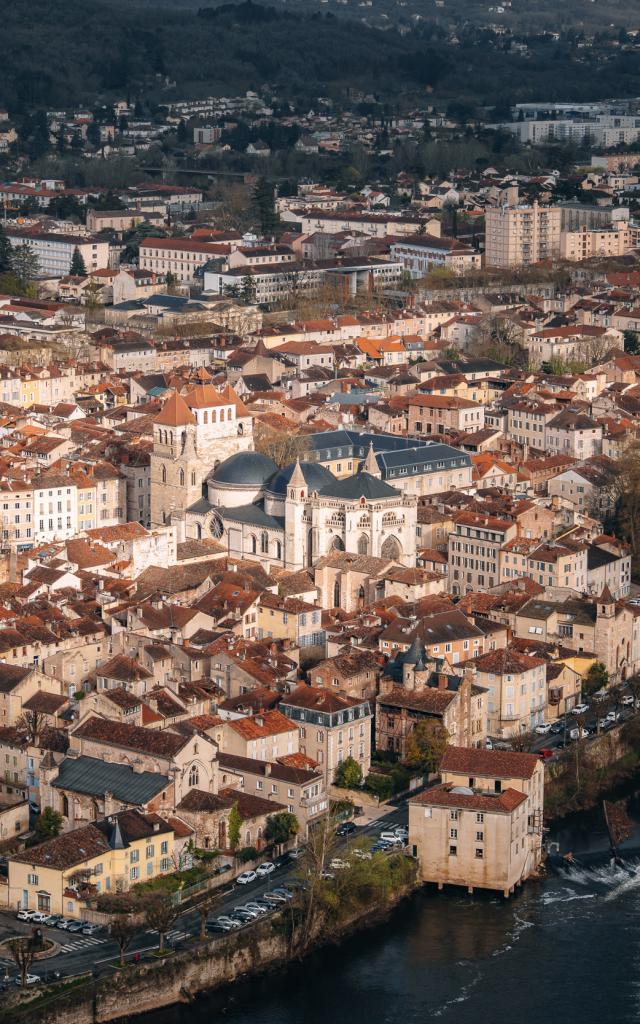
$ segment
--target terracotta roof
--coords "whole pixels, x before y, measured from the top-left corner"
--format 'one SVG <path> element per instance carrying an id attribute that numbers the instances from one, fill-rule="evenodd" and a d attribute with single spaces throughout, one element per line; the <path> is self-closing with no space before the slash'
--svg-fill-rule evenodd
<path id="1" fill-rule="evenodd" d="M 493 813 L 511 813 L 527 799 L 526 795 L 512 788 L 508 788 L 499 794 L 479 793 L 460 793 L 460 787 L 444 784 L 432 788 L 412 799 L 409 803 L 425 806 L 441 806 Z"/>
<path id="2" fill-rule="evenodd" d="M 540 763 L 538 756 L 534 754 L 448 746 L 445 751 L 441 764 L 441 772 L 451 772 L 465 774 L 471 777 L 486 776 L 501 778 L 513 777 L 518 778 L 531 778 L 536 768 Z"/>
<path id="3" fill-rule="evenodd" d="M 244 739 L 249 741 L 282 733 L 297 731 L 297 727 L 280 711 L 274 710 L 243 718 L 228 720 L 225 724 Z"/>
<path id="4" fill-rule="evenodd" d="M 319 687 L 311 687 L 303 684 L 281 699 L 281 705 L 297 707 L 329 713 L 343 711 L 361 705 L 362 701 L 335 693 L 327 689 Z"/>
<path id="5" fill-rule="evenodd" d="M 160 731 L 99 718 L 95 716 L 86 720 L 77 727 L 73 734 L 73 738 L 92 740 L 116 747 L 138 750 L 166 758 L 172 758 L 187 742 L 184 736 L 165 730 Z"/>
<path id="6" fill-rule="evenodd" d="M 175 391 L 167 398 L 161 411 L 154 417 L 154 422 L 164 426 L 171 426 L 175 427 L 184 425 L 195 424 L 196 420 L 194 415 L 184 399 Z"/>

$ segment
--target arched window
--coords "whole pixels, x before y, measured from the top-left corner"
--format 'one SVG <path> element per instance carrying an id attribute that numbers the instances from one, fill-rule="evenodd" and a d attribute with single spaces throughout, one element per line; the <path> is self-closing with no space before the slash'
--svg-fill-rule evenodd
<path id="1" fill-rule="evenodd" d="M 161 470 L 161 475 L 162 483 L 166 483 L 167 478 L 167 474 L 166 467 L 163 463 Z"/>
<path id="2" fill-rule="evenodd" d="M 203 424 L 208 424 L 208 412 L 205 410 L 203 414 Z"/>
<path id="3" fill-rule="evenodd" d="M 229 422 L 232 418 L 232 410 L 230 407 L 227 411 L 227 419 Z"/>
<path id="4" fill-rule="evenodd" d="M 182 488 L 183 487 L 185 483 L 185 474 L 183 469 L 181 468 L 179 472 L 179 484 Z"/>
<path id="5" fill-rule="evenodd" d="M 196 531 L 197 539 L 202 539 L 202 528 L 200 524 L 196 524 Z"/>
<path id="6" fill-rule="evenodd" d="M 358 538 L 357 548 L 358 554 L 366 555 L 368 552 L 368 540 L 367 535 L 363 534 Z"/>
<path id="7" fill-rule="evenodd" d="M 251 553 L 257 553 L 257 541 L 255 535 L 251 535 L 250 540 L 251 549 Z"/>
<path id="8" fill-rule="evenodd" d="M 262 532 L 261 537 L 261 553 L 268 553 L 268 535 L 266 532 Z"/>
<path id="9" fill-rule="evenodd" d="M 174 441 L 174 436 L 172 430 L 169 435 L 169 441 L 170 445 L 173 445 Z"/>
<path id="10" fill-rule="evenodd" d="M 188 781 L 189 786 L 198 786 L 199 782 L 199 771 L 197 765 L 193 764 L 189 772 Z"/>
<path id="11" fill-rule="evenodd" d="M 381 558 L 398 559 L 402 553 L 400 544 L 398 539 L 393 536 L 388 536 L 382 545 L 381 550 Z"/>
<path id="12" fill-rule="evenodd" d="M 217 416 L 215 410 L 212 410 L 211 417 L 211 421 L 214 425 L 217 421 Z"/>
<path id="13" fill-rule="evenodd" d="M 280 560 L 282 557 L 282 545 L 280 541 L 276 541 L 275 546 L 276 558 Z"/>
<path id="14" fill-rule="evenodd" d="M 191 471 L 191 485 L 195 487 L 196 481 L 196 475 L 195 471 Z"/>
<path id="15" fill-rule="evenodd" d="M 62 797 L 62 813 L 64 817 L 69 817 L 69 802 L 67 797 L 64 794 Z"/>
<path id="16" fill-rule="evenodd" d="M 238 425 L 238 435 L 243 435 L 244 429 L 243 425 L 244 424 L 240 423 Z"/>
<path id="17" fill-rule="evenodd" d="M 340 607 L 340 602 L 341 596 L 340 589 L 341 591 L 339 578 L 335 580 L 334 587 L 333 606 L 337 608 Z"/>

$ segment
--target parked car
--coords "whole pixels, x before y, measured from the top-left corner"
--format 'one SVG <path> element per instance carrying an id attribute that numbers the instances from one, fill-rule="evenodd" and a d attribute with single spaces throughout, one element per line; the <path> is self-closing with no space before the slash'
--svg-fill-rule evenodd
<path id="1" fill-rule="evenodd" d="M 266 914 L 268 911 L 268 906 L 259 902 L 251 902 L 245 905 L 247 909 L 255 911 L 260 915 Z"/>
<path id="2" fill-rule="evenodd" d="M 287 857 L 292 861 L 296 861 L 303 856 L 306 848 L 300 847 L 296 847 L 288 852 Z"/>
<path id="3" fill-rule="evenodd" d="M 253 919 L 254 919 L 260 916 L 259 911 L 252 909 L 247 905 L 240 905 L 242 906 L 235 907 L 233 913 L 247 915 Z"/>
<path id="4" fill-rule="evenodd" d="M 325 870 L 320 873 L 320 877 L 324 880 L 334 880 L 335 878 L 335 874 Z"/>
<path id="5" fill-rule="evenodd" d="M 25 980 L 27 986 L 36 984 L 40 982 L 41 980 L 40 976 L 33 974 L 27 973 Z M 15 980 L 15 984 L 19 986 L 22 984 L 21 978 L 19 975 Z"/>
<path id="6" fill-rule="evenodd" d="M 59 921 L 63 919 L 61 915 L 49 915 L 43 923 L 50 927 L 55 927 Z"/>
<path id="7" fill-rule="evenodd" d="M 380 840 L 392 844 L 396 842 L 398 837 L 394 830 L 386 829 L 380 833 Z"/>
<path id="8" fill-rule="evenodd" d="M 37 924 L 43 924 L 47 920 L 48 914 L 44 912 L 40 911 L 33 911 L 31 919 L 32 923 Z"/>
<path id="9" fill-rule="evenodd" d="M 223 921 L 218 919 L 211 922 L 207 922 L 206 927 L 208 931 L 215 931 L 225 933 L 231 932 L 235 924 L 230 921 Z"/>
<path id="10" fill-rule="evenodd" d="M 587 730 L 575 727 L 569 731 L 569 738 L 572 740 L 585 739 L 588 735 Z"/>
<path id="11" fill-rule="evenodd" d="M 265 877 L 274 871 L 275 871 L 275 864 L 272 862 L 265 862 L 256 869 L 256 875 L 259 877 Z"/>
<path id="12" fill-rule="evenodd" d="M 583 703 L 579 703 L 575 707 L 571 709 L 571 714 L 576 715 L 585 714 L 588 710 L 588 705 Z"/>
<path id="13" fill-rule="evenodd" d="M 546 722 L 540 724 L 535 727 L 535 732 L 540 735 L 547 735 L 551 730 L 551 723 Z"/>
<path id="14" fill-rule="evenodd" d="M 554 751 L 549 748 L 541 748 L 538 752 L 538 756 L 544 760 L 546 760 L 553 757 Z"/>
<path id="15" fill-rule="evenodd" d="M 353 821 L 347 821 L 340 824 L 336 830 L 336 836 L 344 837 L 352 834 L 357 831 L 357 827 Z"/>
<path id="16" fill-rule="evenodd" d="M 100 931 L 100 925 L 91 923 L 84 923 L 82 927 L 82 933 L 86 935 L 93 935 L 99 931 Z"/>
<path id="17" fill-rule="evenodd" d="M 372 859 L 372 852 L 366 850 L 357 849 L 352 851 L 352 855 L 356 858 L 360 860 L 368 860 Z"/>
<path id="18" fill-rule="evenodd" d="M 27 921 L 31 921 L 35 912 L 32 910 L 24 909 L 19 911 L 16 915 L 18 920 Z"/>
<path id="19" fill-rule="evenodd" d="M 343 870 L 347 869 L 351 866 L 350 863 L 340 858 L 333 858 L 330 862 L 330 868 L 333 870 Z"/>
<path id="20" fill-rule="evenodd" d="M 606 721 L 613 724 L 620 718 L 620 713 L 615 710 L 610 710 L 605 717 Z"/>
<path id="21" fill-rule="evenodd" d="M 393 833 L 399 838 L 408 838 L 409 832 L 407 826 L 402 825 L 398 825 L 393 828 Z"/>
<path id="22" fill-rule="evenodd" d="M 249 884 L 253 882 L 257 879 L 257 875 L 255 871 L 252 870 L 248 870 L 239 875 L 236 880 L 237 883 L 243 885 Z"/>
<path id="23" fill-rule="evenodd" d="M 633 694 L 628 693 L 621 696 L 621 704 L 624 706 L 633 706 L 634 700 Z"/>
<path id="24" fill-rule="evenodd" d="M 230 915 L 221 915 L 216 919 L 214 920 L 213 924 L 222 924 L 227 926 L 232 929 L 236 929 L 241 926 L 239 922 L 231 917 Z"/>
<path id="25" fill-rule="evenodd" d="M 286 901 L 290 900 L 294 898 L 294 894 L 284 887 L 279 887 L 272 890 L 272 894 L 278 897 L 283 897 Z"/>
<path id="26" fill-rule="evenodd" d="M 84 926 L 82 921 L 72 921 L 68 926 L 68 931 L 73 933 L 82 931 Z"/>
<path id="27" fill-rule="evenodd" d="M 71 924 L 75 922 L 71 919 L 67 919 L 63 917 L 57 922 L 56 927 L 62 930 L 68 930 Z"/>
<path id="28" fill-rule="evenodd" d="M 564 732 L 565 726 L 564 720 L 558 720 L 553 723 L 550 728 L 550 732 L 555 735 L 560 734 Z"/>

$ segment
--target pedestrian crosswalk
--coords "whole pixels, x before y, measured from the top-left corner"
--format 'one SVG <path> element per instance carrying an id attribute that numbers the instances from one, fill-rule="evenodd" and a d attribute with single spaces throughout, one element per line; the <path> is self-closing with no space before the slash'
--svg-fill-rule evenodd
<path id="1" fill-rule="evenodd" d="M 69 942 L 60 946 L 61 952 L 68 952 L 97 945 L 106 943 L 109 939 L 105 938 L 98 938 L 87 936 L 83 936 L 83 937 L 71 942 Z"/>

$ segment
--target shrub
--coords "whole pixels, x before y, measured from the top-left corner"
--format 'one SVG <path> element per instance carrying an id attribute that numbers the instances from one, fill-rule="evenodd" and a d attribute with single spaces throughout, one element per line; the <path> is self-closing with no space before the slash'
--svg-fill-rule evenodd
<path id="1" fill-rule="evenodd" d="M 392 781 L 393 789 L 393 794 L 398 794 L 408 789 L 411 778 L 411 773 L 405 768 L 397 764 L 389 773 Z"/>
<path id="2" fill-rule="evenodd" d="M 393 794 L 393 781 L 391 776 L 374 773 L 370 773 L 366 778 L 365 785 L 368 790 L 383 801 L 389 799 Z"/>
<path id="3" fill-rule="evenodd" d="M 258 850 L 251 845 L 240 850 L 235 854 L 240 863 L 245 863 L 257 859 L 259 855 Z"/>
<path id="4" fill-rule="evenodd" d="M 360 764 L 352 757 L 347 757 L 336 768 L 334 781 L 335 785 L 341 788 L 351 789 L 360 786 L 362 782 L 362 770 Z"/>

